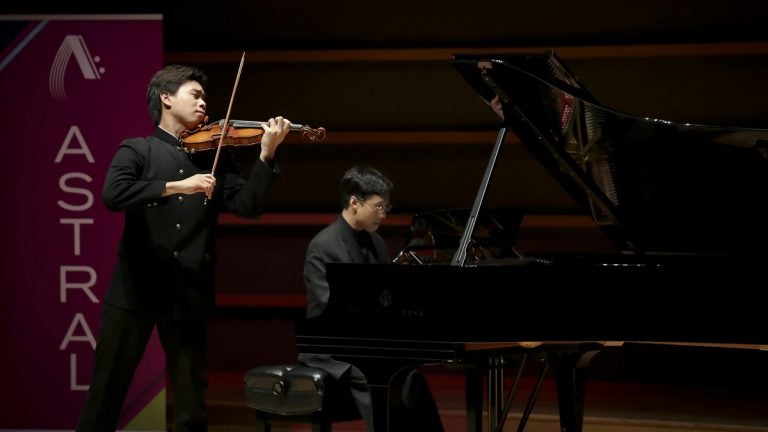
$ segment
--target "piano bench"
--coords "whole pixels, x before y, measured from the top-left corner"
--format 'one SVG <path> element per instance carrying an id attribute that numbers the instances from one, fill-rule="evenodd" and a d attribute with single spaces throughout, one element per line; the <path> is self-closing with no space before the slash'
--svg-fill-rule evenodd
<path id="1" fill-rule="evenodd" d="M 359 420 L 361 417 L 349 391 L 335 392 L 335 380 L 326 370 L 295 364 L 285 365 L 271 365 L 254 367 L 245 374 L 244 381 L 247 406 L 254 409 L 260 429 L 264 432 L 270 432 L 272 422 L 297 423 L 311 423 L 313 432 L 331 432 L 331 424 L 337 422 Z"/>

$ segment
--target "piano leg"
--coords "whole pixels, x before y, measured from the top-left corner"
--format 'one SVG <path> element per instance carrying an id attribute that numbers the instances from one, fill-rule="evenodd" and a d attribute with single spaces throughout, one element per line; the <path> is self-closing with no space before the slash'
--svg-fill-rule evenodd
<path id="1" fill-rule="evenodd" d="M 465 388 L 467 423 L 467 432 L 482 432 L 483 394 L 483 374 L 487 376 L 488 390 L 487 394 L 488 414 L 488 432 L 502 432 L 522 375 L 523 369 L 530 359 L 526 352 L 521 355 L 517 352 L 511 356 L 507 353 L 502 352 L 496 354 L 484 356 L 477 356 L 470 362 L 465 364 L 470 365 L 465 371 Z M 518 431 L 523 431 L 535 403 L 548 368 L 548 362 L 545 361 L 534 389 L 529 396 L 526 406 L 518 426 Z M 505 394 L 504 369 L 513 364 L 518 364 L 517 372 L 511 389 Z M 535 361 L 545 360 L 536 356 Z"/>
<path id="2" fill-rule="evenodd" d="M 403 414 L 402 397 L 403 385 L 408 374 L 419 365 L 412 362 L 395 362 L 375 361 L 359 362 L 355 364 L 365 375 L 370 389 L 373 414 L 374 432 L 409 431 L 409 425 L 403 424 Z"/>
<path id="3" fill-rule="evenodd" d="M 482 398 L 484 374 L 485 369 L 478 367 L 467 367 L 465 371 L 465 393 L 467 424 L 467 432 L 482 432 L 483 412 L 483 398 Z"/>
<path id="4" fill-rule="evenodd" d="M 489 359 L 488 382 L 488 430 L 494 432 L 497 430 L 501 414 L 503 410 L 504 392 L 504 360 L 503 356 L 494 356 Z"/>
<path id="5" fill-rule="evenodd" d="M 503 373 L 489 373 L 489 386 L 494 386 L 498 390 L 494 392 L 489 392 L 489 431 L 494 432 L 502 432 L 512 405 L 513 399 L 517 392 L 521 379 L 524 368 L 529 360 L 529 355 L 525 353 L 520 357 L 515 356 L 514 360 L 518 362 L 518 366 L 516 375 L 514 379 L 512 387 L 507 394 L 506 401 L 503 400 L 504 394 L 504 378 Z M 525 429 L 529 416 L 532 411 L 547 373 L 549 362 L 544 362 L 535 386 L 530 394 L 518 425 L 517 431 L 521 432 Z M 494 368 L 493 365 L 496 364 L 498 368 L 503 368 L 508 361 L 507 362 L 504 356 L 490 362 L 491 372 Z M 496 380 L 496 383 L 491 383 L 492 380 Z M 493 411 L 490 407 L 496 407 Z M 541 360 L 537 358 L 533 360 Z"/>
<path id="6" fill-rule="evenodd" d="M 374 432 L 385 432 L 403 430 L 403 425 L 396 424 L 399 416 L 393 415 L 393 411 L 402 408 L 397 406 L 398 402 L 392 398 L 392 388 L 387 384 L 370 384 L 373 412 Z M 396 391 L 401 391 L 399 387 Z"/>
<path id="7" fill-rule="evenodd" d="M 587 368 L 592 358 L 601 350 L 589 350 L 582 352 L 555 352 L 550 354 L 550 362 L 554 365 L 561 427 L 561 432 L 581 432 L 583 427 L 583 418 Z"/>
<path id="8" fill-rule="evenodd" d="M 574 351 L 555 351 L 529 358 L 528 354 L 507 356 L 503 354 L 496 356 L 488 356 L 485 370 L 487 374 L 488 384 L 488 430 L 492 432 L 502 432 L 525 365 L 530 361 L 543 362 L 534 388 L 531 392 L 520 419 L 517 430 L 523 432 L 535 404 L 545 378 L 551 365 L 555 370 L 561 428 L 561 432 L 582 432 L 587 368 L 592 359 L 603 347 L 594 348 L 591 344 Z M 467 369 L 466 387 L 468 432 L 482 431 L 482 367 Z M 504 399 L 504 369 L 512 363 L 518 363 L 518 369 L 512 387 Z M 478 410 L 481 416 L 475 415 Z"/>

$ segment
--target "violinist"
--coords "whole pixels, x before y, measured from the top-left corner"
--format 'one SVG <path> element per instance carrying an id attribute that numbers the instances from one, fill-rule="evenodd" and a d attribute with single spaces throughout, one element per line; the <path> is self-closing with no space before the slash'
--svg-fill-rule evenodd
<path id="1" fill-rule="evenodd" d="M 115 268 L 102 310 L 92 379 L 77 431 L 114 431 L 130 384 L 153 329 L 157 328 L 166 359 L 166 367 L 173 397 L 173 431 L 207 431 L 207 419 L 204 400 L 207 317 L 214 300 L 214 229 L 219 211 L 226 211 L 247 217 L 258 217 L 264 210 L 270 190 L 279 172 L 275 162 L 275 152 L 289 131 L 290 121 L 281 117 L 271 118 L 262 125 L 260 160 L 256 162 L 246 179 L 238 171 L 228 151 L 191 153 L 183 151 L 180 139 L 183 132 L 197 127 L 205 118 L 206 108 L 203 71 L 189 67 L 171 64 L 152 76 L 146 95 L 149 111 L 156 128 L 151 136 L 127 139 L 120 144 L 108 170 L 103 191 L 103 200 L 108 210 L 124 212 L 125 222 Z M 218 158 L 218 168 L 211 174 L 215 154 Z"/>

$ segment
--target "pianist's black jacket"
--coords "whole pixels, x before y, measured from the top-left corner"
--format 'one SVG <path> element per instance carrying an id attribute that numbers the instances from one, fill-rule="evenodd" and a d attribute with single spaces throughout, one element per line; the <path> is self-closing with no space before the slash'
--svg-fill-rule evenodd
<path id="1" fill-rule="evenodd" d="M 369 233 L 365 231 L 355 232 L 340 215 L 335 221 L 323 229 L 311 240 L 306 253 L 304 272 L 304 278 L 308 296 L 307 317 L 312 318 L 321 314 L 327 305 L 330 292 L 326 277 L 326 263 L 374 263 L 385 264 L 390 262 L 389 254 L 384 239 L 377 233 Z M 327 355 L 299 354 L 299 361 L 306 365 L 325 369 L 338 380 L 351 365 L 334 359 Z"/>

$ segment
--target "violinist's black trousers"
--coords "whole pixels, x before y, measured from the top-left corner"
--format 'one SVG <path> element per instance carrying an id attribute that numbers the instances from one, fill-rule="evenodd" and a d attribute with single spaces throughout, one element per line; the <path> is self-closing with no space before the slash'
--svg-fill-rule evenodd
<path id="1" fill-rule="evenodd" d="M 207 322 L 205 318 L 180 319 L 154 314 L 138 314 L 106 304 L 101 315 L 101 324 L 96 348 L 94 370 L 85 404 L 76 431 L 81 432 L 103 432 L 116 430 L 123 404 L 135 372 L 143 355 L 153 329 L 156 325 L 166 357 L 166 372 L 171 381 L 175 431 L 207 431 L 207 418 L 204 401 L 204 391 L 207 386 L 205 379 L 205 357 L 207 341 Z"/>

